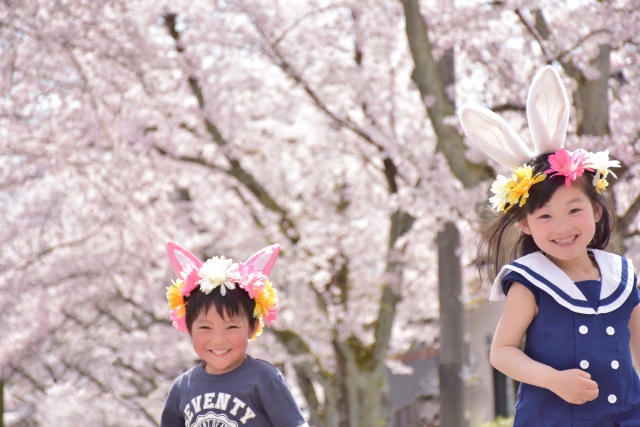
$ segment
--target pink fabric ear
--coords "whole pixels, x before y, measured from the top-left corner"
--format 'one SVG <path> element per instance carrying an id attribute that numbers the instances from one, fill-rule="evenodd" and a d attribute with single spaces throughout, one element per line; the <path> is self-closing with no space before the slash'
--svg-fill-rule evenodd
<path id="1" fill-rule="evenodd" d="M 181 278 L 180 274 L 183 270 L 187 272 L 194 268 L 198 269 L 202 266 L 202 262 L 194 255 L 185 249 L 181 247 L 172 241 L 168 241 L 166 245 L 167 251 L 171 265 L 177 277 Z"/>
<path id="2" fill-rule="evenodd" d="M 246 266 L 253 265 L 255 269 L 261 270 L 259 271 L 266 276 L 269 275 L 275 263 L 280 251 L 280 244 L 275 244 L 260 250 L 250 257 L 244 264 Z"/>

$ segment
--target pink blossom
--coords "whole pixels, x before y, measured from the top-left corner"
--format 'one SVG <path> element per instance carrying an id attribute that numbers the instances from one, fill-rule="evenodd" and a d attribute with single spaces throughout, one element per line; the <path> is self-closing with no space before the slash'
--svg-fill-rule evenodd
<path id="1" fill-rule="evenodd" d="M 252 265 L 246 265 L 242 263 L 238 263 L 238 270 L 240 274 L 240 279 L 238 282 L 238 286 L 243 289 L 249 294 L 250 298 L 255 299 L 256 294 L 260 289 L 264 288 L 267 277 Z"/>
<path id="2" fill-rule="evenodd" d="M 188 272 L 182 272 L 182 279 L 185 284 L 181 289 L 181 293 L 185 296 L 189 296 L 192 291 L 199 286 L 198 281 L 201 279 L 198 273 L 198 269 L 194 268 Z"/>
<path id="3" fill-rule="evenodd" d="M 184 332 L 188 332 L 188 330 L 186 324 L 186 316 L 184 316 L 178 317 L 178 313 L 179 309 L 176 309 L 171 311 L 170 318 L 173 322 L 173 326 L 179 331 Z"/>
<path id="4" fill-rule="evenodd" d="M 558 150 L 548 158 L 551 167 L 543 173 L 552 176 L 556 175 L 565 176 L 565 185 L 570 187 L 571 181 L 575 181 L 578 177 L 582 176 L 585 170 L 593 172 L 593 170 L 587 167 L 590 153 L 587 152 L 581 149 L 577 150 L 570 154 L 568 151 L 563 148 Z"/>

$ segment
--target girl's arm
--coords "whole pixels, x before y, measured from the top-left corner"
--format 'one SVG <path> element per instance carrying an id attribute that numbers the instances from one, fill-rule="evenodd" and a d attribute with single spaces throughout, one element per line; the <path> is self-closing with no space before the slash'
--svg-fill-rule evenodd
<path id="1" fill-rule="evenodd" d="M 581 404 L 594 399 L 598 396 L 598 385 L 590 379 L 590 374 L 578 369 L 559 371 L 547 365 L 535 361 L 526 355 L 520 348 L 525 333 L 537 312 L 537 308 L 534 296 L 524 285 L 514 282 L 511 286 L 506 299 L 505 307 L 497 327 L 490 354 L 490 361 L 494 367 L 508 376 L 518 381 L 532 385 L 549 389 L 566 401 L 573 404 Z M 638 348 L 640 356 L 640 343 Z"/>
<path id="2" fill-rule="evenodd" d="M 629 322 L 630 338 L 630 347 L 633 359 L 635 363 L 636 367 L 640 367 L 640 304 L 636 305 L 633 311 Z"/>

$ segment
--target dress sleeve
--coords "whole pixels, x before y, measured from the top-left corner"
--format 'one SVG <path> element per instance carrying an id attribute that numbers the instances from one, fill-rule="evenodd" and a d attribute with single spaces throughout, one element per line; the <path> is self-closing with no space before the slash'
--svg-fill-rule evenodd
<path id="1" fill-rule="evenodd" d="M 502 280 L 502 290 L 506 296 L 513 282 L 517 282 L 521 284 L 527 288 L 533 295 L 535 299 L 536 304 L 539 308 L 540 290 L 523 276 L 516 272 L 511 271 L 504 276 Z"/>
<path id="2" fill-rule="evenodd" d="M 177 381 L 173 385 L 168 396 L 161 416 L 160 427 L 184 427 L 185 425 L 184 415 L 180 411 L 179 407 L 180 401 L 180 393 Z"/>
<path id="3" fill-rule="evenodd" d="M 275 427 L 298 427 L 307 426 L 298 406 L 293 397 L 282 374 L 278 373 L 271 381 L 260 397 L 271 423 Z"/>

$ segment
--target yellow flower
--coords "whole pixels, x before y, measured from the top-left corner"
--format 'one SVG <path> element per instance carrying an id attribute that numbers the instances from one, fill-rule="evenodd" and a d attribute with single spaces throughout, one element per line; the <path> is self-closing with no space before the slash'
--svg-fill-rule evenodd
<path id="1" fill-rule="evenodd" d="M 516 169 L 516 173 L 514 175 L 516 178 L 516 185 L 510 189 L 507 201 L 512 205 L 519 204 L 519 206 L 523 206 L 529 196 L 529 189 L 535 184 L 542 181 L 546 178 L 546 175 L 539 173 L 534 177 L 532 175 L 531 167 L 527 167 L 528 169 L 525 173 L 521 170 Z"/>
<path id="2" fill-rule="evenodd" d="M 268 278 L 265 282 L 265 286 L 257 292 L 254 299 L 256 303 L 253 316 L 260 319 L 264 317 L 269 324 L 276 318 L 275 310 L 278 300 L 275 289 L 272 286 Z"/>
<path id="3" fill-rule="evenodd" d="M 608 184 L 607 180 L 603 177 L 599 179 L 598 180 L 595 185 L 596 190 L 598 194 L 599 194 L 604 191 L 606 191 L 606 186 L 607 188 Z"/>
<path id="4" fill-rule="evenodd" d="M 167 288 L 167 294 L 168 304 L 171 311 L 178 309 L 177 317 L 182 317 L 185 312 L 185 306 L 184 297 L 179 290 L 186 284 L 184 282 L 178 279 L 178 280 L 172 282 L 172 286 Z"/>

